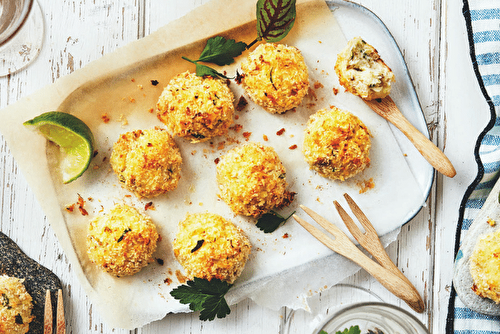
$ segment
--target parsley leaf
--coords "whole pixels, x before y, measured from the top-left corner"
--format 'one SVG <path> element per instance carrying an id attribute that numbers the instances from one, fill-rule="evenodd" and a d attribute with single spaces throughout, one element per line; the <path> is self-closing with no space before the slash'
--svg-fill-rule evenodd
<path id="1" fill-rule="evenodd" d="M 256 226 L 265 233 L 270 233 L 275 231 L 280 225 L 288 220 L 295 212 L 295 211 L 287 217 L 285 218 L 281 216 L 281 215 L 274 211 L 269 211 L 271 212 L 266 213 L 259 218 L 257 223 Z"/>
<path id="2" fill-rule="evenodd" d="M 218 279 L 213 279 L 210 281 L 198 278 L 195 277 L 193 281 L 188 281 L 186 285 L 182 285 L 172 290 L 170 294 L 182 304 L 189 304 L 189 308 L 194 311 L 201 311 L 199 319 L 203 321 L 208 320 L 212 320 L 216 317 L 219 318 L 223 318 L 230 313 L 230 309 L 224 297 L 225 295 L 232 286 L 233 285 Z"/>
<path id="3" fill-rule="evenodd" d="M 227 39 L 220 36 L 216 36 L 208 40 L 206 45 L 200 56 L 200 58 L 196 61 L 204 62 L 213 63 L 220 66 L 232 64 L 234 62 L 234 58 L 242 54 L 246 49 L 247 45 L 243 42 L 237 42 L 233 39 Z"/>
<path id="4" fill-rule="evenodd" d="M 242 54 L 244 50 L 246 50 L 247 45 L 243 42 L 236 42 L 232 39 L 227 39 L 219 35 L 208 40 L 198 60 L 192 60 L 186 57 L 182 57 L 182 58 L 195 64 L 196 66 L 196 75 L 201 77 L 206 76 L 211 76 L 215 78 L 221 78 L 228 79 L 228 77 L 212 68 L 205 65 L 199 64 L 199 62 L 203 62 L 212 63 L 220 66 L 232 64 L 234 62 L 234 58 Z"/>
<path id="5" fill-rule="evenodd" d="M 351 326 L 349 329 L 345 328 L 344 331 L 337 331 L 336 334 L 360 334 L 361 332 L 359 328 L 359 326 L 355 325 L 357 326 Z"/>

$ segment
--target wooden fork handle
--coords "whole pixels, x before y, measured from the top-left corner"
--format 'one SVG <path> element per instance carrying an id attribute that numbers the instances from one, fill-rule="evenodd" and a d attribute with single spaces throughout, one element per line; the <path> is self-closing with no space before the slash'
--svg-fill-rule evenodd
<path id="1" fill-rule="evenodd" d="M 383 267 L 369 258 L 351 242 L 347 236 L 342 232 L 335 234 L 335 241 L 331 239 L 315 227 L 296 215 L 292 215 L 294 219 L 317 239 L 330 249 L 354 262 L 363 268 L 374 277 L 387 289 L 396 296 L 404 301 L 415 311 L 421 313 L 424 309 L 424 303 L 417 291 L 413 286 L 389 270 Z"/>
<path id="2" fill-rule="evenodd" d="M 424 311 L 424 304 L 422 299 L 417 291 L 411 283 L 397 275 L 390 270 L 385 268 L 371 260 L 359 250 L 359 254 L 350 253 L 353 255 L 348 257 L 363 268 L 375 278 L 388 290 L 396 296 L 404 301 L 416 312 L 421 313 Z"/>
<path id="3" fill-rule="evenodd" d="M 440 173 L 451 178 L 456 175 L 455 169 L 445 154 L 433 143 L 408 121 L 399 110 L 391 98 L 388 96 L 381 100 L 365 100 L 365 102 L 371 109 L 397 127 L 413 144 L 425 159 Z"/>

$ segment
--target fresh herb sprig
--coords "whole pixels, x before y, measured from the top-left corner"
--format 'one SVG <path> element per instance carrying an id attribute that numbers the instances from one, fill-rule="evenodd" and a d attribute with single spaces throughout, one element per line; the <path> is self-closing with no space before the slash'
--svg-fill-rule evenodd
<path id="1" fill-rule="evenodd" d="M 271 210 L 270 212 L 266 213 L 259 218 L 257 222 L 256 226 L 265 233 L 271 233 L 275 231 L 281 224 L 286 222 L 295 212 L 295 211 L 287 217 L 286 218 L 282 216 L 278 213 L 274 211 Z"/>
<path id="2" fill-rule="evenodd" d="M 344 331 L 338 331 L 334 334 L 360 334 L 361 332 L 362 331 L 358 328 L 360 327 L 356 325 L 357 326 L 352 326 L 349 328 L 345 328 Z M 326 331 L 322 330 L 321 330 L 319 334 L 328 334 Z"/>
<path id="3" fill-rule="evenodd" d="M 224 78 L 228 79 L 225 75 L 205 65 L 199 64 L 201 62 L 212 63 L 221 66 L 232 64 L 234 62 L 234 58 L 242 54 L 248 45 L 243 42 L 237 42 L 233 39 L 227 39 L 221 36 L 216 36 L 208 40 L 207 43 L 198 60 L 192 60 L 186 57 L 182 57 L 182 58 L 195 64 L 196 66 L 196 76 L 210 76 Z"/>
<path id="4" fill-rule="evenodd" d="M 215 318 L 223 318 L 230 313 L 230 309 L 224 297 L 224 296 L 233 285 L 218 279 L 207 280 L 195 277 L 194 280 L 185 282 L 188 285 L 181 285 L 171 291 L 170 294 L 182 304 L 189 304 L 189 308 L 193 311 L 200 311 L 199 319 L 203 321 L 216 319 Z"/>
<path id="5" fill-rule="evenodd" d="M 267 42 L 277 42 L 283 39 L 293 27 L 296 16 L 296 0 L 258 0 L 256 7 L 257 29 L 257 38 L 249 44 L 242 42 L 237 42 L 232 39 L 227 39 L 221 36 L 217 36 L 209 39 L 198 60 L 192 60 L 186 57 L 182 58 L 196 65 L 196 75 L 201 77 L 206 76 L 211 76 L 215 78 L 220 78 L 229 79 L 227 76 L 208 66 L 199 63 L 212 63 L 221 66 L 232 64 L 237 57 L 256 43 L 263 40 Z"/>
<path id="6" fill-rule="evenodd" d="M 294 25 L 296 16 L 296 0 L 258 0 L 257 5 L 257 30 L 258 36 L 253 42 L 248 45 L 249 48 L 259 41 L 263 40 L 267 42 L 277 42 L 283 39 L 287 35 Z"/>

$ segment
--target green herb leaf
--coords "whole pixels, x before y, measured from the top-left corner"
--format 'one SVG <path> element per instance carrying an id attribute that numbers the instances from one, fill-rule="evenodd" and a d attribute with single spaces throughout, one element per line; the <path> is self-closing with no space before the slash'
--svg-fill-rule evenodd
<path id="1" fill-rule="evenodd" d="M 201 77 L 206 76 L 211 76 L 215 78 L 221 78 L 228 79 L 228 77 L 221 73 L 205 65 L 199 64 L 200 63 L 195 63 L 196 65 L 196 75 Z"/>
<path id="2" fill-rule="evenodd" d="M 219 318 L 223 318 L 230 313 L 230 309 L 224 297 L 225 295 L 232 286 L 233 285 L 218 279 L 213 279 L 210 281 L 198 278 L 195 277 L 193 281 L 188 281 L 186 285 L 182 285 L 172 290 L 170 293 L 174 298 L 178 300 L 183 304 L 189 304 L 189 308 L 194 311 L 201 311 L 199 319 L 203 321 L 208 320 L 213 320 L 215 317 Z"/>
<path id="3" fill-rule="evenodd" d="M 243 42 L 237 42 L 233 39 L 227 39 L 221 36 L 216 36 L 208 40 L 206 45 L 200 56 L 200 58 L 196 61 L 203 62 L 213 63 L 220 66 L 232 64 L 234 62 L 234 58 L 242 54 L 246 49 L 247 45 Z"/>
<path id="4" fill-rule="evenodd" d="M 278 42 L 286 36 L 292 28 L 294 24 L 296 15 L 296 0 L 258 0 L 257 5 L 257 24 L 258 40 L 264 40 L 267 42 Z"/>
<path id="5" fill-rule="evenodd" d="M 357 326 L 351 326 L 348 330 L 347 328 L 342 331 L 337 331 L 336 334 L 360 334 L 361 332 L 359 328 L 359 326 L 355 325 Z"/>
<path id="6" fill-rule="evenodd" d="M 321 330 L 319 334 L 328 334 L 326 331 L 322 330 Z"/>
<path id="7" fill-rule="evenodd" d="M 295 212 L 295 211 L 287 217 L 285 218 L 281 216 L 281 215 L 274 211 L 269 211 L 271 212 L 266 213 L 259 218 L 257 222 L 256 226 L 265 233 L 271 233 L 275 231 L 280 225 L 288 220 Z"/>

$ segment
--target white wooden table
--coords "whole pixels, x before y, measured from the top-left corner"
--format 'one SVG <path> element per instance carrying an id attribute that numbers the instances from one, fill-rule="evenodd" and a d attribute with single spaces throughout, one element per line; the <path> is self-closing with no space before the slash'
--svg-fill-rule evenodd
<path id="1" fill-rule="evenodd" d="M 457 176 L 451 180 L 438 174 L 426 205 L 414 219 L 404 226 L 397 240 L 388 247 L 389 254 L 422 294 L 426 305 L 425 314 L 415 314 L 433 333 L 443 333 L 452 276 L 454 239 L 460 203 L 465 190 L 478 171 L 472 155 L 477 136 L 487 122 L 488 108 L 480 92 L 472 68 L 462 12 L 462 2 L 453 0 L 402 1 L 360 0 L 356 1 L 372 10 L 385 22 L 401 48 L 413 79 L 434 142 L 445 151 L 457 170 Z M 38 0 L 45 17 L 45 44 L 38 59 L 27 69 L 8 77 L 0 78 L 0 108 L 7 106 L 121 46 L 149 34 L 170 21 L 180 17 L 208 0 L 68 0 L 62 1 Z M 30 256 L 56 273 L 63 281 L 68 333 L 125 333 L 129 331 L 110 328 L 103 322 L 80 286 L 53 232 L 23 175 L 19 171 L 3 139 L 0 143 L 0 230 L 8 235 Z M 168 315 L 165 319 L 136 330 L 132 333 L 283 333 L 285 319 L 290 310 L 268 310 L 250 301 L 244 301 L 232 307 L 232 314 L 225 319 L 212 322 L 200 322 L 194 314 Z M 346 282 L 369 288 L 388 302 L 407 308 L 362 270 Z"/>

